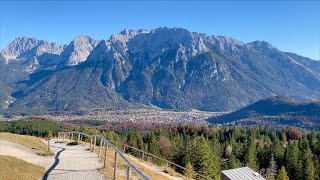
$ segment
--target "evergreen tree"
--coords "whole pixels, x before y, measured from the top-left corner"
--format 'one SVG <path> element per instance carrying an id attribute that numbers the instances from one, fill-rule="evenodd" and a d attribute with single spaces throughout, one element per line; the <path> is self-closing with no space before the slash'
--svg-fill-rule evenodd
<path id="1" fill-rule="evenodd" d="M 193 171 L 194 171 L 192 164 L 189 162 L 187 162 L 186 167 L 187 170 L 184 170 L 183 173 L 186 177 L 190 178 L 194 178 L 195 173 L 194 175 Z"/>
<path id="2" fill-rule="evenodd" d="M 192 157 L 198 157 L 196 158 L 192 158 L 192 162 L 195 171 L 206 176 L 213 178 L 215 178 L 216 174 L 219 170 L 216 169 L 220 164 L 215 157 L 210 149 L 210 147 L 208 143 L 203 136 L 199 136 L 195 138 L 193 142 L 192 147 L 193 152 L 192 153 Z"/>
<path id="3" fill-rule="evenodd" d="M 276 179 L 277 180 L 289 180 L 289 178 L 287 174 L 286 170 L 284 166 L 281 166 L 281 168 Z"/>
<path id="4" fill-rule="evenodd" d="M 256 150 L 255 143 L 253 142 L 248 146 L 245 158 L 245 164 L 256 171 L 259 169 L 256 161 L 257 157 L 256 154 Z"/>
<path id="5" fill-rule="evenodd" d="M 277 164 L 281 164 L 283 162 L 285 155 L 285 150 L 284 145 L 279 139 L 275 141 L 272 147 L 272 151 L 274 155 L 275 160 L 279 163 Z"/>
<path id="6" fill-rule="evenodd" d="M 288 148 L 287 147 L 286 160 L 287 166 L 286 166 L 288 169 L 289 175 L 291 179 L 295 179 L 299 180 L 302 178 L 300 178 L 302 174 L 301 168 L 302 169 L 301 165 L 299 161 L 299 156 L 300 152 L 297 143 L 292 141 L 291 143 L 290 141 Z"/>
<path id="7" fill-rule="evenodd" d="M 303 175 L 303 179 L 308 180 L 314 180 L 315 178 L 315 169 L 313 163 L 310 159 L 307 159 L 304 165 Z"/>
<path id="8" fill-rule="evenodd" d="M 277 172 L 277 167 L 276 163 L 274 159 L 274 157 L 272 154 L 269 164 L 269 166 L 266 171 L 266 179 L 269 180 L 274 180 L 276 178 Z"/>
<path id="9" fill-rule="evenodd" d="M 220 175 L 221 170 L 220 165 L 220 158 L 218 156 L 214 155 L 213 155 L 212 159 L 214 160 L 212 160 L 213 166 L 213 170 L 214 178 L 212 179 L 219 180 L 221 177 L 221 173 Z"/>
<path id="10" fill-rule="evenodd" d="M 227 162 L 227 167 L 228 169 L 232 169 L 241 167 L 241 163 L 239 159 L 238 159 L 233 155 L 231 155 Z"/>

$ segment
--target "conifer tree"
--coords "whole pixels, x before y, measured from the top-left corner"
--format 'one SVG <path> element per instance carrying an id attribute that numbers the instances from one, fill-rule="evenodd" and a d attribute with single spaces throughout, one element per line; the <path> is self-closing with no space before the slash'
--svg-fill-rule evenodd
<path id="1" fill-rule="evenodd" d="M 315 179 L 315 169 L 312 161 L 308 158 L 305 163 L 304 165 L 303 172 L 303 179 L 307 180 L 311 180 Z"/>
<path id="2" fill-rule="evenodd" d="M 287 174 L 286 170 L 284 166 L 281 166 L 281 168 L 276 179 L 277 180 L 289 180 L 289 178 Z"/>
<path id="3" fill-rule="evenodd" d="M 297 143 L 292 141 L 291 143 L 290 141 L 288 148 L 287 147 L 286 160 L 287 166 L 289 175 L 291 179 L 295 179 L 299 180 L 302 178 L 300 178 L 302 174 L 301 169 L 302 168 L 300 163 L 299 160 L 300 151 L 299 150 L 298 145 Z"/>
<path id="4" fill-rule="evenodd" d="M 258 166 L 256 161 L 257 157 L 256 154 L 256 150 L 255 143 L 253 142 L 248 146 L 247 151 L 245 157 L 245 161 L 246 165 L 255 170 L 256 171 L 258 170 Z"/>
<path id="5" fill-rule="evenodd" d="M 276 178 L 277 172 L 277 167 L 276 163 L 274 159 L 274 157 L 272 154 L 269 164 L 269 166 L 266 171 L 266 179 L 269 180 L 274 180 Z"/>
<path id="6" fill-rule="evenodd" d="M 187 170 L 184 170 L 183 173 L 186 177 L 190 178 L 194 178 L 195 173 L 194 175 L 193 171 L 194 171 L 192 164 L 189 162 L 187 162 L 186 167 Z"/>
<path id="7" fill-rule="evenodd" d="M 232 169 L 241 167 L 241 163 L 240 160 L 235 157 L 235 155 L 231 155 L 227 163 L 227 165 L 228 169 Z"/>
<path id="8" fill-rule="evenodd" d="M 197 172 L 206 176 L 208 176 L 212 178 L 216 177 L 216 173 L 221 169 L 217 170 L 217 166 L 220 166 L 219 160 L 214 156 L 207 141 L 203 136 L 199 136 L 195 138 L 193 142 L 192 147 L 193 152 L 192 153 L 192 157 L 198 157 L 196 158 L 192 158 L 192 163 L 195 170 Z"/>

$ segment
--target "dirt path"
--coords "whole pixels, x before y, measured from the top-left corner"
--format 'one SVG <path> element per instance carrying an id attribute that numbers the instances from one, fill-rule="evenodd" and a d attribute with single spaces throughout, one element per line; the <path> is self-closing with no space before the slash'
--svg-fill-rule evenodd
<path id="1" fill-rule="evenodd" d="M 55 180 L 57 179 L 62 180 L 83 180 L 94 180 L 107 179 L 97 170 L 103 166 L 96 154 L 91 152 L 87 150 L 87 147 L 80 145 L 71 146 L 64 143 L 55 143 L 54 140 L 50 140 L 51 151 L 57 155 L 54 157 L 45 157 L 37 155 L 35 152 L 21 145 L 2 140 L 0 140 L 0 154 L 3 155 L 13 156 L 26 161 L 32 163 L 45 167 L 46 171 L 46 175 L 42 179 Z"/>

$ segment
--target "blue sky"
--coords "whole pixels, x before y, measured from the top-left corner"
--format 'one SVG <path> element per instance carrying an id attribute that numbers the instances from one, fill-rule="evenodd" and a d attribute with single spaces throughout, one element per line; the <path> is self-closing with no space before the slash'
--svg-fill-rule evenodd
<path id="1" fill-rule="evenodd" d="M 96 39 L 109 39 L 110 35 L 118 33 L 125 28 L 130 29 L 151 29 L 159 27 L 181 27 L 193 31 L 205 33 L 209 35 L 226 35 L 247 43 L 256 40 L 264 40 L 271 43 L 281 50 L 286 51 L 294 52 L 307 57 L 320 60 L 320 2 L 314 1 L 303 2 L 295 1 L 270 1 L 272 2 L 262 1 L 257 2 L 251 1 L 229 1 L 225 2 L 221 1 L 130 1 L 74 1 L 64 2 L 60 1 L 56 2 L 27 1 L 0 1 L 0 50 L 18 36 L 29 36 L 61 44 L 65 44 L 69 42 L 78 35 L 83 34 L 88 35 Z"/>

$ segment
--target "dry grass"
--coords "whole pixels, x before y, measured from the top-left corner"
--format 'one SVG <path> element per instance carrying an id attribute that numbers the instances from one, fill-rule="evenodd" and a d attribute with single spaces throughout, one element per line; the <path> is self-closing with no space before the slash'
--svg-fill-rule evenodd
<path id="1" fill-rule="evenodd" d="M 171 180 L 172 178 L 167 177 L 160 173 L 152 170 L 142 165 L 138 162 L 139 160 L 133 161 L 135 160 L 131 160 L 131 162 L 137 166 L 140 170 L 152 179 L 155 180 Z M 113 173 L 114 167 L 114 161 L 115 151 L 111 148 L 109 147 L 107 154 L 107 163 L 106 168 L 101 169 L 101 172 L 108 178 L 112 179 L 113 177 L 114 171 Z M 121 180 L 125 180 L 126 178 L 127 166 L 126 164 L 122 158 L 118 156 L 118 164 L 117 179 Z M 103 162 L 104 160 L 105 148 L 103 148 L 101 152 L 101 161 Z M 132 178 L 130 179 L 140 179 L 132 170 L 131 175 L 132 173 Z M 177 173 L 172 173 L 175 172 L 171 169 L 169 169 L 169 174 L 172 174 L 177 175 Z M 95 152 L 98 153 L 99 148 L 97 145 L 96 148 Z M 150 164 L 148 165 L 158 167 L 155 165 L 150 162 L 147 163 Z M 135 157 L 133 157 L 131 155 L 130 159 Z M 88 147 L 88 143 L 85 143 Z M 161 169 L 165 169 L 160 167 L 159 167 Z M 84 144 L 84 142 L 80 143 Z"/>
<path id="2" fill-rule="evenodd" d="M 45 172 L 45 170 L 43 167 L 33 164 L 27 162 L 10 156 L 1 156 L 0 154 L 0 179 L 3 180 L 30 180 L 41 179 Z"/>
<path id="3" fill-rule="evenodd" d="M 48 151 L 48 148 L 46 144 L 44 144 L 40 138 L 32 136 L 22 135 L 7 133 L 0 133 L 0 139 L 3 140 L 9 141 L 15 143 L 25 146 L 36 151 L 37 154 L 43 156 L 51 156 L 55 154 L 50 151 Z"/>

